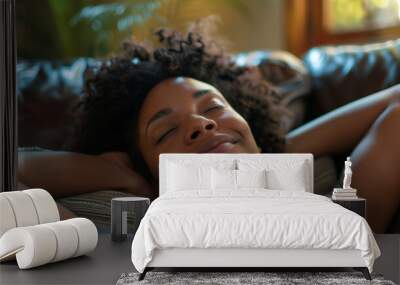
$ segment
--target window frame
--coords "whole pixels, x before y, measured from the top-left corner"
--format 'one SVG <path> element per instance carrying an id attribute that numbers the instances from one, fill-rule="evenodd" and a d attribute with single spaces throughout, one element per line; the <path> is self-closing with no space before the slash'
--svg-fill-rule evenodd
<path id="1" fill-rule="evenodd" d="M 389 27 L 355 31 L 345 31 L 337 33 L 331 31 L 327 29 L 324 24 L 324 0 L 285 0 L 286 22 L 287 46 L 289 51 L 297 55 L 301 55 L 313 46 L 345 44 L 361 44 L 369 42 L 378 42 L 400 37 L 400 25 Z"/>

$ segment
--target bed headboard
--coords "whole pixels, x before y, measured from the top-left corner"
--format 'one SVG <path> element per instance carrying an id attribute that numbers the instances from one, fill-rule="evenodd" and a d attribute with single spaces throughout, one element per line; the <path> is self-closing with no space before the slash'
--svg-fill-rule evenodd
<path id="1" fill-rule="evenodd" d="M 290 154 L 288 153 L 273 153 L 251 154 L 244 153 L 240 154 L 224 153 L 220 154 L 212 153 L 203 153 L 199 154 L 195 153 L 166 153 L 160 154 L 159 161 L 159 195 L 166 193 L 167 169 L 168 162 L 180 162 L 183 160 L 190 160 L 190 163 L 194 165 L 200 165 L 206 163 L 209 165 L 217 164 L 222 161 L 226 162 L 231 160 L 233 165 L 238 159 L 253 160 L 265 160 L 270 164 L 276 162 L 286 161 L 293 162 L 299 162 L 304 161 L 306 165 L 307 184 L 306 191 L 313 193 L 313 155 L 309 153 Z"/>

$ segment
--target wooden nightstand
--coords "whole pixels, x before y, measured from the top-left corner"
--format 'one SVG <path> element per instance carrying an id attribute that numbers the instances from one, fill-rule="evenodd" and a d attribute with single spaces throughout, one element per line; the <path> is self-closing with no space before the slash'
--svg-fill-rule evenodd
<path id="1" fill-rule="evenodd" d="M 356 213 L 365 218 L 366 218 L 366 199 L 359 197 L 358 198 L 350 199 L 332 199 L 333 202 L 338 204 Z"/>

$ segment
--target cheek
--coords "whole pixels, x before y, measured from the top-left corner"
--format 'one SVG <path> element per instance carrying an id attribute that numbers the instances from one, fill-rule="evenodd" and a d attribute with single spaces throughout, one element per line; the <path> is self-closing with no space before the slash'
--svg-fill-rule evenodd
<path id="1" fill-rule="evenodd" d="M 156 150 L 155 149 L 151 143 L 144 140 L 142 135 L 139 135 L 138 143 L 139 151 L 147 166 L 153 175 L 156 175 L 155 171 L 159 170 L 158 169 L 158 154 L 156 154 Z"/>
<path id="2" fill-rule="evenodd" d="M 153 175 L 155 177 L 157 177 L 158 169 L 158 153 L 155 152 L 155 150 L 145 149 L 142 153 L 144 159 L 150 171 Z"/>
<path id="3" fill-rule="evenodd" d="M 236 112 L 233 110 L 226 112 L 219 118 L 219 123 L 220 127 L 228 128 L 239 131 L 241 133 L 245 136 L 251 135 L 252 136 L 251 130 L 248 124 L 245 119 Z"/>
<path id="4" fill-rule="evenodd" d="M 242 152 L 255 153 L 259 152 L 258 148 L 253 135 L 250 127 L 246 120 L 236 112 L 234 110 L 227 113 L 220 117 L 219 124 L 220 128 L 223 129 L 232 131 L 237 132 L 242 136 L 243 140 L 240 144 L 243 147 Z"/>

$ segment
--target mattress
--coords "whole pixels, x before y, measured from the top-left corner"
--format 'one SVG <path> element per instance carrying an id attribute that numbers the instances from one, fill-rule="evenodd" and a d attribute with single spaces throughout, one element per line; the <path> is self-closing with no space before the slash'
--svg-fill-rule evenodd
<path id="1" fill-rule="evenodd" d="M 140 224 L 132 243 L 132 261 L 136 269 L 141 273 L 153 257 L 156 250 L 176 248 L 207 249 L 229 248 L 264 249 L 306 249 L 359 250 L 364 261 L 371 273 L 374 261 L 381 254 L 371 230 L 365 219 L 333 202 L 327 197 L 306 192 L 277 190 L 255 189 L 246 189 L 239 191 L 223 191 L 218 195 L 199 195 L 197 190 L 167 193 L 154 200 Z"/>

